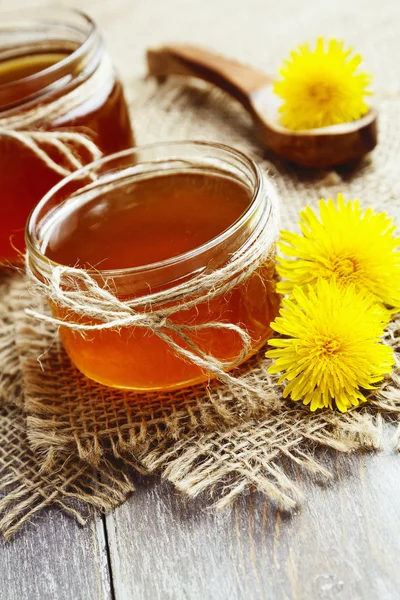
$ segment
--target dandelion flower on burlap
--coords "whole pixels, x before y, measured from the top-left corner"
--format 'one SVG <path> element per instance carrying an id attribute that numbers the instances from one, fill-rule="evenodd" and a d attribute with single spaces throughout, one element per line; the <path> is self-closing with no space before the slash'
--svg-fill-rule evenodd
<path id="1" fill-rule="evenodd" d="M 380 341 L 389 319 L 389 314 L 367 291 L 357 291 L 353 285 L 345 287 L 339 285 L 334 281 L 321 280 L 315 286 L 295 287 L 291 297 L 283 299 L 280 315 L 274 321 L 271 328 L 287 337 L 270 339 L 269 344 L 276 348 L 266 352 L 266 356 L 276 360 L 268 370 L 271 373 L 282 373 L 279 382 L 288 381 L 283 394 L 285 398 L 289 396 L 295 401 L 302 400 L 313 411 L 319 408 L 336 406 L 342 412 L 367 400 L 362 391 L 372 389 L 389 373 L 394 362 L 393 351 Z"/>
<path id="2" fill-rule="evenodd" d="M 290 58 L 285 61 L 279 72 L 282 78 L 274 83 L 274 92 L 284 100 L 279 110 L 282 124 L 292 130 L 303 130 L 324 127 L 357 120 L 368 112 L 368 106 L 364 98 L 372 93 L 367 89 L 371 82 L 371 75 L 358 70 L 362 60 L 361 55 L 354 55 L 351 48 L 346 49 L 342 41 L 331 39 L 326 44 L 323 38 L 318 38 L 315 49 L 310 48 L 309 44 L 303 44 L 296 50 L 291 52 Z"/>
<path id="3" fill-rule="evenodd" d="M 290 293 L 295 285 L 314 284 L 319 278 L 330 279 L 335 278 L 337 282 L 344 285 L 353 284 L 359 289 L 366 289 L 378 300 L 395 309 L 400 308 L 400 237 L 395 237 L 396 227 L 392 219 L 385 213 L 375 213 L 370 207 L 363 211 L 358 200 L 346 201 L 339 193 L 336 205 L 332 199 L 319 201 L 319 216 L 309 206 L 300 212 L 301 235 L 283 230 L 278 246 L 282 256 L 277 257 L 277 270 L 282 279 L 279 283 L 277 289 L 282 294 Z"/>

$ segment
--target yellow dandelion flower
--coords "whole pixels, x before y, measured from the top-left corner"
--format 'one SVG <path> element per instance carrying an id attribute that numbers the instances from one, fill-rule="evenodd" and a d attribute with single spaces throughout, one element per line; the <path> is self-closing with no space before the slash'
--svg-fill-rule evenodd
<path id="1" fill-rule="evenodd" d="M 287 337 L 270 339 L 269 344 L 277 348 L 266 352 L 266 356 L 277 360 L 269 369 L 269 373 L 282 373 L 279 382 L 289 381 L 282 395 L 310 406 L 311 411 L 324 407 L 332 408 L 334 402 L 341 413 L 367 399 L 361 390 L 372 389 L 390 371 L 394 361 L 393 351 L 380 341 L 388 320 L 388 313 L 367 291 L 357 292 L 354 286 L 342 287 L 334 281 L 319 280 L 315 286 L 294 287 L 292 297 L 284 299 L 280 314 L 272 325 L 273 329 Z"/>
<path id="2" fill-rule="evenodd" d="M 283 294 L 290 293 L 295 285 L 314 284 L 319 278 L 330 279 L 334 278 L 342 285 L 354 284 L 357 289 L 366 289 L 378 300 L 395 309 L 400 308 L 400 237 L 395 237 L 396 227 L 392 219 L 384 213 L 376 213 L 370 208 L 363 211 L 358 200 L 346 201 L 340 193 L 337 198 L 337 205 L 332 199 L 319 201 L 319 218 L 309 206 L 300 212 L 301 235 L 283 230 L 278 246 L 283 256 L 277 256 L 277 271 L 283 279 L 278 285 L 278 291 Z"/>
<path id="3" fill-rule="evenodd" d="M 346 49 L 343 42 L 333 39 L 328 41 L 326 48 L 324 38 L 318 38 L 315 50 L 312 50 L 308 44 L 300 45 L 297 51 L 293 51 L 280 70 L 281 79 L 274 84 L 274 92 L 283 99 L 283 103 L 280 108 L 281 122 L 286 128 L 293 130 L 303 130 L 324 127 L 356 120 L 360 118 L 368 112 L 368 106 L 364 98 L 372 93 L 367 89 L 371 82 L 372 78 L 371 74 L 357 71 L 362 61 L 361 55 L 352 55 L 352 48 Z"/>

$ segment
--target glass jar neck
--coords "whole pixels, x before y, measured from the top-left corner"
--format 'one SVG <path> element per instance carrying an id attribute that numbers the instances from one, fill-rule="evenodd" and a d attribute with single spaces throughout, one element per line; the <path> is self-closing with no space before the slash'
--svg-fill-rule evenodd
<path id="1" fill-rule="evenodd" d="M 131 185 L 140 178 L 164 176 L 173 173 L 198 172 L 204 175 L 230 177 L 249 191 L 249 205 L 240 218 L 218 236 L 184 254 L 156 263 L 126 269 L 107 271 L 90 271 L 91 276 L 98 282 L 111 280 L 118 294 L 125 295 L 146 293 L 149 287 L 153 290 L 176 285 L 198 274 L 217 269 L 228 263 L 236 254 L 255 242 L 263 229 L 267 227 L 271 216 L 272 206 L 269 189 L 267 190 L 260 170 L 253 162 L 240 152 L 219 144 L 196 142 L 171 142 L 140 147 L 117 154 L 92 164 L 70 176 L 48 193 L 34 210 L 27 224 L 26 241 L 30 256 L 31 267 L 38 276 L 48 278 L 56 264 L 46 257 L 46 244 L 60 212 L 64 210 L 73 211 L 84 203 L 94 200 L 117 189 L 129 194 Z"/>
<path id="2" fill-rule="evenodd" d="M 77 11 L 58 8 L 7 13 L 2 15 L 0 26 L 0 66 L 6 69 L 8 63 L 10 68 L 28 57 L 54 57 L 54 64 L 45 64 L 42 70 L 0 84 L 0 118 L 8 117 L 18 112 L 33 108 L 37 104 L 49 102 L 61 95 L 67 93 L 85 81 L 96 71 L 103 53 L 103 42 L 94 24 L 89 17 Z"/>

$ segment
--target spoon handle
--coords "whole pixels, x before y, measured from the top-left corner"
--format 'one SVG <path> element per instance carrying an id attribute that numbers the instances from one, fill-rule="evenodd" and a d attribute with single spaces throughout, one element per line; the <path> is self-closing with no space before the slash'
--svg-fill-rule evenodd
<path id="1" fill-rule="evenodd" d="M 253 113 L 252 100 L 252 95 L 258 90 L 271 83 L 271 79 L 258 69 L 248 66 L 201 48 L 187 45 L 174 44 L 147 50 L 147 56 L 148 70 L 151 75 L 162 77 L 173 74 L 190 76 L 198 78 L 213 84 L 222 89 L 235 98 L 249 111 Z"/>

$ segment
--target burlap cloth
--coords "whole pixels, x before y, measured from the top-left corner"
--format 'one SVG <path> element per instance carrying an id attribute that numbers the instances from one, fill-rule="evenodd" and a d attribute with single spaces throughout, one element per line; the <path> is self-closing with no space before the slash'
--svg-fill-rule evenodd
<path id="1" fill-rule="evenodd" d="M 330 478 L 320 448 L 328 447 L 344 452 L 382 447 L 383 419 L 400 420 L 399 367 L 365 406 L 343 415 L 329 411 L 311 414 L 301 406 L 282 400 L 274 379 L 265 372 L 269 363 L 261 353 L 244 366 L 239 375 L 265 387 L 266 393 L 262 402 L 217 383 L 175 393 L 138 395 L 98 386 L 80 375 L 67 358 L 52 327 L 29 320 L 23 311 L 26 306 L 36 307 L 41 302 L 29 296 L 22 275 L 1 274 L 0 329 L 0 531 L 8 537 L 37 511 L 54 502 L 83 522 L 91 507 L 108 511 L 133 490 L 127 466 L 151 472 L 157 470 L 178 488 L 192 497 L 205 489 L 213 492 L 215 503 L 221 508 L 252 485 L 286 508 L 294 506 L 302 496 L 290 474 L 293 461 L 319 478 Z M 398 158 L 400 150 L 399 83 L 393 72 L 400 47 L 397 34 L 386 24 L 399 18 L 397 3 L 370 2 L 364 20 L 358 18 L 358 2 L 338 15 L 329 12 L 333 24 L 328 30 L 354 42 L 371 60 L 370 69 L 377 73 L 377 104 L 380 117 L 380 146 L 356 169 L 313 173 L 285 165 L 264 151 L 255 138 L 249 118 L 243 109 L 221 92 L 203 84 L 172 79 L 161 85 L 139 77 L 126 83 L 138 143 L 182 139 L 206 139 L 224 142 L 248 152 L 274 179 L 282 200 L 283 227 L 296 228 L 298 209 L 307 204 L 315 206 L 320 196 L 331 197 L 340 191 L 351 198 L 360 197 L 364 205 L 387 211 L 400 221 Z M 320 3 L 309 2 L 307 34 L 315 36 L 328 32 Z M 292 32 L 294 43 L 300 39 L 294 22 L 281 15 L 272 13 L 280 32 Z M 386 341 L 400 354 L 400 320 L 390 325 Z M 274 57 L 288 51 L 277 39 L 264 41 Z M 230 42 L 231 54 L 259 64 L 257 57 L 243 56 L 243 46 Z M 215 4 L 216 14 L 227 4 L 221 0 Z M 268 11 L 256 2 L 252 1 L 262 15 Z M 223 40 L 228 40 L 229 26 L 225 23 Z M 240 15 L 231 16 L 237 28 Z M 399 435 L 395 438 L 393 448 L 399 448 Z M 289 11 L 294 2 L 282 2 Z M 366 30 L 372 46 L 365 44 Z"/>

